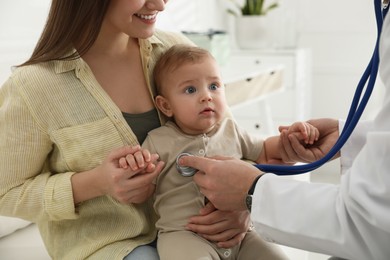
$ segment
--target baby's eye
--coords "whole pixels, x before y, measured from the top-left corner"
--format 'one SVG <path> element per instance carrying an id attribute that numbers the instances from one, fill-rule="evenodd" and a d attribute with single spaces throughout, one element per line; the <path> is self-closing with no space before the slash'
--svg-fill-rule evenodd
<path id="1" fill-rule="evenodd" d="M 216 84 L 214 83 L 210 85 L 209 88 L 211 90 L 217 90 L 219 86 Z"/>
<path id="2" fill-rule="evenodd" d="M 196 88 L 192 86 L 190 86 L 186 88 L 185 93 L 191 94 L 196 92 Z"/>

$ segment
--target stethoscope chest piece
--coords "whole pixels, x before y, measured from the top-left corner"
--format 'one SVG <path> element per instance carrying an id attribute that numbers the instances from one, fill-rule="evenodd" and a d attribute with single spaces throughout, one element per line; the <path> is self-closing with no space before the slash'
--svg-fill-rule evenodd
<path id="1" fill-rule="evenodd" d="M 179 163 L 179 159 L 184 156 L 193 156 L 192 154 L 184 152 L 179 154 L 176 159 L 176 167 L 179 173 L 184 177 L 190 177 L 194 175 L 197 171 L 197 170 L 191 167 L 185 166 L 181 166 Z"/>

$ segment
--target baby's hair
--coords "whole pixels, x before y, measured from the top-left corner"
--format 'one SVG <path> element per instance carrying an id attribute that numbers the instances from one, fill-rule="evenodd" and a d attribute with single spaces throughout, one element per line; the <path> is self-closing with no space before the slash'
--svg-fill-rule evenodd
<path id="1" fill-rule="evenodd" d="M 167 73 L 171 73 L 181 66 L 189 63 L 194 64 L 203 61 L 206 57 L 214 59 L 212 55 L 206 50 L 199 47 L 194 46 L 186 44 L 177 44 L 168 49 L 158 60 L 156 64 L 153 72 L 153 76 L 158 95 L 161 94 L 162 88 L 161 83 L 163 78 Z"/>

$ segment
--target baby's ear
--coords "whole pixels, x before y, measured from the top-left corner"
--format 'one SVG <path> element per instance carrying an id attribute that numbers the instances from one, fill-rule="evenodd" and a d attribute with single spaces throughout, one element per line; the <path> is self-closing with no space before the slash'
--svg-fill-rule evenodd
<path id="1" fill-rule="evenodd" d="M 171 107 L 169 101 L 164 97 L 160 95 L 156 96 L 155 100 L 157 108 L 165 115 L 168 117 L 172 117 L 173 115 L 173 110 L 172 112 Z"/>

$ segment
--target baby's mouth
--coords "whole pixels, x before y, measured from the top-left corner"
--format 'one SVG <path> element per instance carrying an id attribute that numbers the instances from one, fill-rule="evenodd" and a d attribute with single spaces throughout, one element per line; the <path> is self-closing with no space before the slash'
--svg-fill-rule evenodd
<path id="1" fill-rule="evenodd" d="M 216 112 L 211 108 L 205 108 L 204 111 L 203 109 L 201 113 L 205 113 Z"/>

